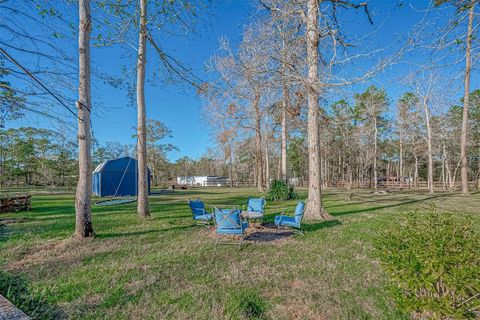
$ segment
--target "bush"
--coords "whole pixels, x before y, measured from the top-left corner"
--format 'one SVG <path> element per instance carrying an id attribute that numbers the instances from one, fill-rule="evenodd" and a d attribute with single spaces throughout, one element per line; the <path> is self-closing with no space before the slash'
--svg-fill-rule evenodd
<path id="1" fill-rule="evenodd" d="M 413 212 L 402 214 L 375 242 L 376 251 L 381 260 L 383 266 L 390 278 L 394 296 L 401 309 L 412 314 L 417 318 L 446 319 L 446 318 L 461 319 L 475 318 L 475 308 L 478 308 L 480 301 L 480 236 L 473 223 L 473 218 L 469 216 L 457 216 L 447 213 L 439 213 L 433 209 L 427 212 Z"/>
<path id="2" fill-rule="evenodd" d="M 270 200 L 277 201 L 296 199 L 298 197 L 296 193 L 294 191 L 294 187 L 292 186 L 288 186 L 286 182 L 281 180 L 273 180 L 270 187 L 269 196 Z"/>

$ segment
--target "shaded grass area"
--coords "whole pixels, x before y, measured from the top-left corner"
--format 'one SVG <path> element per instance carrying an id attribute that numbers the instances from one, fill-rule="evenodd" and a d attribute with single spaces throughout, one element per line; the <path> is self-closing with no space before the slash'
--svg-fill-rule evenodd
<path id="1" fill-rule="evenodd" d="M 287 242 L 249 244 L 239 251 L 236 246 L 214 247 L 214 240 L 207 229 L 193 225 L 186 199 L 200 197 L 209 205 L 244 204 L 249 196 L 258 195 L 254 189 L 228 189 L 211 188 L 173 191 L 155 190 L 150 199 L 152 218 L 140 222 L 136 215 L 136 203 L 120 206 L 92 207 L 96 238 L 81 242 L 71 239 L 74 228 L 73 194 L 37 195 L 32 198 L 33 211 L 0 216 L 0 268 L 5 271 L 0 274 L 0 283 L 10 283 L 0 286 L 0 293 L 8 296 L 25 311 L 39 318 L 58 318 L 89 319 L 100 318 L 123 319 L 369 319 L 404 319 L 409 318 L 397 310 L 388 292 L 386 279 L 372 253 L 372 240 L 394 215 L 401 211 L 426 208 L 434 204 L 438 209 L 464 213 L 476 213 L 480 205 L 480 194 L 465 196 L 448 193 L 431 194 L 405 191 L 386 195 L 375 195 L 365 191 L 357 192 L 349 202 L 345 200 L 347 193 L 332 189 L 325 193 L 325 208 L 338 219 L 326 222 L 305 222 L 306 237 L 295 237 Z M 295 201 L 267 202 L 267 220 L 271 222 L 276 214 L 282 211 L 293 212 Z M 300 198 L 307 196 L 305 190 L 299 190 Z"/>

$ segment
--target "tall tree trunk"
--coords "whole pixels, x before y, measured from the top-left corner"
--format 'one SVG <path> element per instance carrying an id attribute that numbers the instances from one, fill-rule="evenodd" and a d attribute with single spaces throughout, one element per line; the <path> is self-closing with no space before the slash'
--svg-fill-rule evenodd
<path id="1" fill-rule="evenodd" d="M 305 216 L 306 219 L 327 219 L 328 215 L 323 208 L 322 204 L 320 166 L 319 118 L 318 88 L 318 43 L 319 39 L 318 26 L 319 21 L 318 14 L 318 0 L 308 0 L 307 27 L 306 35 L 307 47 L 308 81 L 307 88 L 308 110 L 308 150 L 309 164 L 308 171 L 309 175 L 308 200 Z"/>
<path id="2" fill-rule="evenodd" d="M 414 154 L 415 163 L 414 167 L 414 180 L 415 188 L 418 189 L 419 187 L 419 178 L 418 159 L 418 155 L 416 154 Z"/>
<path id="3" fill-rule="evenodd" d="M 260 192 L 264 192 L 264 181 L 263 162 L 262 147 L 261 126 L 261 122 L 260 105 L 259 107 L 260 99 L 260 94 L 256 93 L 254 98 L 253 107 L 255 111 L 256 118 L 255 119 L 255 129 L 256 133 L 255 138 L 256 153 L 255 151 L 256 170 L 257 180 L 256 178 L 257 187 Z"/>
<path id="4" fill-rule="evenodd" d="M 468 128 L 468 118 L 469 100 L 470 84 L 471 62 L 471 50 L 473 27 L 474 9 L 476 0 L 471 0 L 470 4 L 468 25 L 467 34 L 466 59 L 465 73 L 464 86 L 464 102 L 462 119 L 461 142 L 461 158 L 462 162 L 461 167 L 461 177 L 462 193 L 467 195 L 468 191 L 468 157 L 467 150 Z"/>
<path id="5" fill-rule="evenodd" d="M 287 111 L 289 107 L 289 92 L 286 81 L 285 77 L 282 77 L 282 95 L 283 103 L 282 108 L 281 131 L 281 176 L 283 181 L 287 182 L 288 178 L 287 173 L 287 138 L 288 140 L 287 133 L 287 119 L 288 113 Z M 282 73 L 285 72 L 286 66 L 285 68 L 286 60 L 285 54 L 283 54 L 282 69 Z M 285 43 L 283 40 L 283 48 L 285 51 Z"/>
<path id="6" fill-rule="evenodd" d="M 278 159 L 278 163 L 276 176 L 277 180 L 282 180 L 282 172 L 281 174 L 282 160 L 280 156 Z M 280 153 L 281 155 L 281 150 Z"/>
<path id="7" fill-rule="evenodd" d="M 400 135 L 399 152 L 399 175 L 398 173 L 399 179 L 399 186 L 401 190 L 403 187 L 404 172 L 403 161 L 403 134 Z"/>
<path id="8" fill-rule="evenodd" d="M 265 131 L 266 129 L 265 136 L 265 182 L 268 189 L 270 185 L 270 172 L 269 159 L 269 155 L 268 142 L 269 144 L 268 137 L 268 117 L 266 117 L 265 122 Z"/>
<path id="9" fill-rule="evenodd" d="M 424 97 L 423 98 L 423 105 L 427 130 L 427 134 L 428 164 L 428 170 L 427 183 L 429 191 L 432 193 L 434 192 L 433 177 L 433 161 L 432 138 L 432 134 L 431 130 L 430 117 L 428 105 L 428 97 L 426 96 Z"/>
<path id="10" fill-rule="evenodd" d="M 285 97 L 284 97 L 282 114 L 281 127 L 281 178 L 283 181 L 287 182 L 288 178 L 287 173 L 287 102 Z M 286 94 L 284 90 L 284 95 Z"/>
<path id="11" fill-rule="evenodd" d="M 145 93 L 146 54 L 146 42 L 147 32 L 146 25 L 147 21 L 146 17 L 147 13 L 147 0 L 140 0 L 140 19 L 139 42 L 137 66 L 137 139 L 138 174 L 138 191 L 137 212 L 140 218 L 150 217 L 148 199 L 148 176 L 146 138 L 146 116 Z"/>
<path id="12" fill-rule="evenodd" d="M 0 146 L 0 187 L 1 189 L 4 185 L 4 155 L 3 146 Z"/>
<path id="13" fill-rule="evenodd" d="M 78 89 L 79 97 L 76 105 L 78 112 L 78 140 L 79 152 L 78 156 L 79 166 L 79 177 L 76 191 L 75 208 L 76 214 L 75 237 L 80 238 L 90 237 L 94 235 L 91 212 L 92 174 L 91 143 L 90 118 L 91 105 L 90 82 L 90 39 L 91 27 L 90 4 L 90 0 L 79 0 L 79 35 L 78 39 L 79 61 L 79 85 Z"/>
<path id="14" fill-rule="evenodd" d="M 447 158 L 446 153 L 445 142 L 442 146 L 443 153 L 442 160 L 442 176 L 443 190 L 446 191 L 447 189 L 447 185 L 446 168 Z"/>
<path id="15" fill-rule="evenodd" d="M 230 153 L 230 163 L 229 167 L 230 183 L 230 187 L 233 187 L 234 185 L 234 175 L 233 173 L 234 169 L 234 165 L 235 161 L 234 158 L 234 154 L 233 149 L 234 149 L 233 147 Z"/>
<path id="16" fill-rule="evenodd" d="M 477 163 L 477 190 L 480 190 L 480 145 L 479 148 L 479 153 L 477 155 L 477 160 L 478 158 Z"/>
<path id="17" fill-rule="evenodd" d="M 378 184 L 377 165 L 377 158 L 378 138 L 378 131 L 376 117 L 374 119 L 374 156 L 373 154 L 374 160 L 373 166 L 374 176 L 374 189 L 377 190 L 378 188 Z"/>

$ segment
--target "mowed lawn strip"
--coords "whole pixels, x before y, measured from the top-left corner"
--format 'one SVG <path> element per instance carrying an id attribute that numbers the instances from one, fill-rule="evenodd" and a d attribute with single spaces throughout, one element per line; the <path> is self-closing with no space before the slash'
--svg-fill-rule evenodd
<path id="1" fill-rule="evenodd" d="M 136 204 L 93 208 L 95 238 L 81 242 L 71 238 L 74 227 L 73 194 L 45 194 L 32 196 L 33 211 L 0 215 L 0 266 L 3 270 L 0 281 L 11 283 L 10 291 L 22 300 L 17 305 L 34 315 L 48 317 L 129 319 L 133 318 L 188 319 L 262 318 L 267 319 L 405 319 L 409 318 L 397 310 L 388 291 L 387 279 L 373 255 L 372 240 L 397 213 L 413 209 L 426 209 L 433 205 L 438 209 L 461 213 L 476 213 L 480 205 L 480 193 L 466 197 L 451 193 L 430 194 L 406 191 L 383 195 L 358 190 L 348 202 L 346 192 L 328 189 L 325 193 L 325 208 L 339 220 L 326 222 L 305 222 L 306 237 L 296 236 L 280 241 L 249 243 L 240 250 L 235 246 L 215 246 L 211 231 L 193 223 L 186 199 L 200 197 L 208 205 L 243 205 L 250 196 L 259 196 L 255 189 L 204 188 L 176 191 L 155 191 L 150 200 L 152 218 L 141 222 L 136 215 Z M 275 214 L 286 208 L 289 213 L 293 212 L 296 201 L 280 202 L 267 201 L 267 220 L 272 221 Z M 307 191 L 299 190 L 299 196 L 304 199 Z M 42 308 L 34 309 L 40 303 Z"/>

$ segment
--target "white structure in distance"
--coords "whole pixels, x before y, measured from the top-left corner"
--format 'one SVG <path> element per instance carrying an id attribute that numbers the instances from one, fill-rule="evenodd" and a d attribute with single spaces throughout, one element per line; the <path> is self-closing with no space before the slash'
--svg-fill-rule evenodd
<path id="1" fill-rule="evenodd" d="M 212 176 L 181 176 L 177 177 L 177 184 L 181 185 L 196 186 L 227 186 L 228 184 L 228 180 L 226 177 Z"/>

